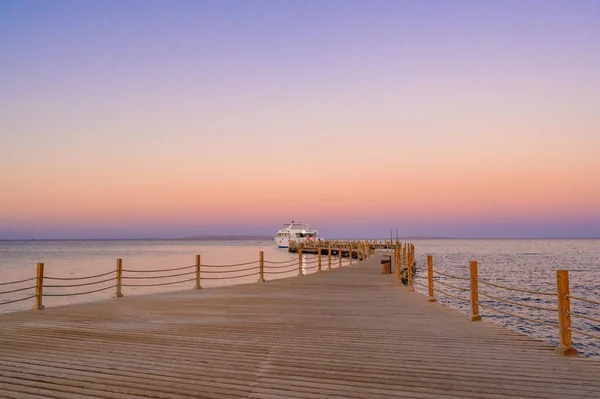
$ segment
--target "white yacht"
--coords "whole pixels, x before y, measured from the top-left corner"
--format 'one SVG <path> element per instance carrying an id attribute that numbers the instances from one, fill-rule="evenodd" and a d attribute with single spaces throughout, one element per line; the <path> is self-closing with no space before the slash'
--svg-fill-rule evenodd
<path id="1" fill-rule="evenodd" d="M 284 224 L 282 229 L 279 230 L 274 238 L 279 248 L 288 248 L 290 240 L 293 240 L 300 243 L 309 243 L 312 241 L 322 241 L 323 239 L 318 236 L 318 230 L 314 229 L 311 229 L 307 223 L 297 222 L 291 221 L 293 222 Z"/>

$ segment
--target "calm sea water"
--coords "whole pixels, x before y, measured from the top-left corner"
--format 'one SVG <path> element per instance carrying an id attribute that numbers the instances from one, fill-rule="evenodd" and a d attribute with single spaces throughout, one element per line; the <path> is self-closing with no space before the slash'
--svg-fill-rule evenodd
<path id="1" fill-rule="evenodd" d="M 202 255 L 202 264 L 214 265 L 237 264 L 226 268 L 203 268 L 202 281 L 203 288 L 257 281 L 256 271 L 260 250 L 264 251 L 265 260 L 273 263 L 265 265 L 279 268 L 270 270 L 278 274 L 266 274 L 267 279 L 293 276 L 298 273 L 295 267 L 296 255 L 275 247 L 271 240 L 194 241 L 188 240 L 125 240 L 118 241 L 0 241 L 0 283 L 35 277 L 36 262 L 45 262 L 45 275 L 49 277 L 75 278 L 114 271 L 117 258 L 122 258 L 124 270 L 156 270 L 194 266 L 196 253 Z M 424 239 L 411 241 L 415 246 L 418 277 L 426 276 L 426 258 L 429 253 L 434 257 L 434 269 L 450 275 L 467 277 L 470 260 L 478 260 L 480 280 L 532 291 L 556 293 L 556 269 L 569 269 L 571 294 L 600 301 L 600 240 L 504 240 Z M 556 328 L 507 315 L 481 307 L 480 312 L 484 319 L 544 340 L 553 344 L 557 343 L 558 332 Z M 112 281 L 73 288 L 44 288 L 47 294 L 64 294 L 107 287 L 107 290 L 84 295 L 44 297 L 46 306 L 56 306 L 113 297 Z M 509 300 L 519 304 L 556 309 L 556 296 L 533 295 L 500 289 L 481 284 L 480 291 L 496 298 Z M 481 296 L 480 304 L 551 324 L 557 324 L 556 312 L 508 304 Z M 574 345 L 582 355 L 600 356 L 600 340 L 573 332 Z M 193 282 L 188 282 L 156 287 L 122 287 L 125 296 L 192 288 Z M 574 328 L 600 337 L 600 324 L 576 316 L 572 320 Z M 600 306 L 574 301 L 571 310 L 600 320 Z M 469 302 L 447 297 L 440 292 L 437 296 L 439 302 L 466 313 L 470 312 Z M 31 308 L 33 299 L 22 302 L 0 305 L 0 313 Z M 192 277 L 194 274 L 156 280 L 129 280 L 129 284 L 163 282 L 175 282 Z M 459 298 L 468 299 L 470 293 L 437 284 L 436 288 Z M 30 296 L 32 289 L 0 296 L 0 302 Z M 45 286 L 86 283 L 90 280 L 74 280 L 60 281 L 46 279 Z M 439 282 L 467 288 L 468 281 L 452 280 L 438 275 Z M 0 286 L 0 292 L 22 287 L 27 288 L 31 281 L 14 286 Z M 114 274 L 92 280 L 99 281 L 113 278 Z M 170 274 L 188 273 L 194 269 L 184 269 Z M 227 278 L 233 275 L 248 275 L 240 279 Z M 308 257 L 306 268 L 315 268 Z M 415 282 L 426 284 L 424 278 L 415 278 Z M 415 286 L 416 290 L 426 294 L 424 287 Z M 224 273 L 229 270 L 241 270 L 235 273 Z M 128 276 L 137 276 L 133 271 Z"/>

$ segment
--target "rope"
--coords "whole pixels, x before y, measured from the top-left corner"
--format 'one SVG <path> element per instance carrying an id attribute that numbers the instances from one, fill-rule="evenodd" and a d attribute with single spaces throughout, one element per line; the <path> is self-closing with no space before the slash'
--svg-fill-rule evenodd
<path id="1" fill-rule="evenodd" d="M 275 266 L 264 266 L 265 270 L 270 269 L 279 269 L 296 265 L 298 263 L 295 259 L 294 262 L 287 262 L 289 263 L 285 265 Z"/>
<path id="2" fill-rule="evenodd" d="M 434 270 L 434 273 L 437 274 L 451 278 L 462 280 L 470 280 L 470 278 L 468 277 L 464 277 L 456 276 L 448 274 L 447 274 L 437 271 Z"/>
<path id="3" fill-rule="evenodd" d="M 111 289 L 115 287 L 115 285 L 95 290 L 83 292 L 76 293 L 62 294 L 48 294 L 44 293 L 43 296 L 46 297 L 56 297 L 73 296 L 80 295 L 89 294 L 106 290 Z"/>
<path id="4" fill-rule="evenodd" d="M 53 277 L 47 276 L 49 277 L 44 277 L 45 280 L 59 280 L 63 281 L 72 280 L 77 280 L 90 279 L 95 278 L 102 277 L 115 273 L 115 271 L 111 271 L 109 272 L 100 274 L 92 276 L 82 277 L 63 278 Z"/>
<path id="5" fill-rule="evenodd" d="M 204 280 L 221 280 L 226 279 L 243 278 L 253 276 L 259 274 L 259 272 L 258 271 L 248 274 L 239 276 L 227 277 L 218 277 L 208 278 L 204 278 Z"/>
<path id="6" fill-rule="evenodd" d="M 296 268 L 294 268 L 292 269 L 280 271 L 275 271 L 269 272 L 271 271 L 265 271 L 265 274 L 272 275 L 288 273 L 299 270 Z"/>
<path id="7" fill-rule="evenodd" d="M 467 288 L 459 287 L 445 283 L 439 280 L 433 280 L 437 283 L 454 289 L 462 291 L 470 291 L 470 288 Z"/>
<path id="8" fill-rule="evenodd" d="M 491 286 L 508 290 L 532 294 L 551 296 L 556 296 L 556 293 L 539 292 L 519 289 L 509 287 L 488 282 L 481 280 L 476 280 L 480 283 Z"/>
<path id="9" fill-rule="evenodd" d="M 147 272 L 148 273 L 163 272 L 174 271 L 183 270 L 189 268 L 197 266 L 195 265 L 192 265 L 188 266 L 180 267 L 168 269 L 150 270 L 143 270 L 127 269 L 123 269 L 122 272 L 137 273 Z"/>
<path id="10" fill-rule="evenodd" d="M 148 287 L 166 285 L 170 285 L 188 282 L 196 280 L 195 279 L 195 277 L 193 278 L 179 281 L 166 283 L 150 284 L 123 284 L 122 287 Z"/>
<path id="11" fill-rule="evenodd" d="M 568 314 L 577 318 L 580 318 L 592 321 L 598 323 L 600 323 L 600 320 L 587 316 L 583 315 L 579 313 L 573 312 L 567 312 Z"/>
<path id="12" fill-rule="evenodd" d="M 264 263 L 273 264 L 279 264 L 286 263 L 292 261 L 297 261 L 297 259 L 291 259 L 293 260 L 277 261 L 270 261 L 264 260 Z"/>
<path id="13" fill-rule="evenodd" d="M 208 267 L 226 267 L 239 266 L 243 266 L 252 264 L 260 262 L 257 260 L 253 261 L 247 262 L 244 263 L 232 264 L 212 265 L 206 264 L 201 264 L 201 266 Z"/>
<path id="14" fill-rule="evenodd" d="M 34 298 L 35 298 L 35 295 L 33 295 L 31 296 L 15 300 L 7 301 L 0 302 L 0 306 L 3 305 L 19 302 L 27 300 Z"/>
<path id="15" fill-rule="evenodd" d="M 195 274 L 195 270 L 190 272 L 182 273 L 164 276 L 125 276 L 121 277 L 125 280 L 126 279 L 150 279 L 165 278 L 169 278 L 182 276 L 186 275 Z"/>
<path id="16" fill-rule="evenodd" d="M 479 306 L 510 316 L 511 316 L 523 319 L 529 321 L 533 322 L 550 326 L 556 328 L 558 328 L 558 324 L 554 324 L 535 319 L 530 318 L 520 315 L 515 314 L 508 312 L 502 311 L 498 309 L 479 303 Z"/>
<path id="17" fill-rule="evenodd" d="M 109 278 L 111 279 L 107 279 L 94 282 L 78 284 L 66 285 L 44 285 L 45 288 L 65 288 L 76 287 L 92 285 L 112 281 L 115 279 L 113 278 Z"/>
<path id="18" fill-rule="evenodd" d="M 16 284 L 25 282 L 34 281 L 36 280 L 36 277 L 32 278 L 30 278 L 22 280 L 9 282 L 1 283 L 0 282 L 0 286 L 8 285 L 12 284 Z"/>
<path id="19" fill-rule="evenodd" d="M 36 288 L 36 286 L 32 286 L 30 287 L 22 288 L 9 291 L 0 292 L 0 295 L 4 294 L 8 294 L 18 292 L 27 290 Z"/>
<path id="20" fill-rule="evenodd" d="M 518 306 L 521 306 L 529 308 L 548 311 L 556 312 L 559 310 L 557 309 L 543 307 L 525 304 L 512 301 L 498 298 L 482 292 L 478 291 L 480 295 L 496 300 L 502 302 Z"/>
<path id="21" fill-rule="evenodd" d="M 466 299 L 449 294 L 448 293 L 438 289 L 439 290 L 435 290 L 436 293 L 440 293 L 449 297 L 466 302 L 470 302 L 470 299 Z"/>
<path id="22" fill-rule="evenodd" d="M 423 279 L 428 279 L 428 277 L 426 276 L 422 276 L 413 274 L 413 280 L 414 278 Z"/>
<path id="23" fill-rule="evenodd" d="M 238 272 L 244 272 L 257 269 L 256 265 L 251 267 L 243 269 L 229 270 L 224 271 L 218 270 L 213 270 L 207 271 L 205 270 L 201 272 L 202 275 L 207 274 L 216 274 L 216 273 L 220 274 Z"/>
<path id="24" fill-rule="evenodd" d="M 574 332 L 593 338 L 600 340 L 600 336 L 593 334 L 581 331 L 581 330 L 576 329 L 568 328 L 569 331 Z"/>
<path id="25" fill-rule="evenodd" d="M 571 299 L 572 299 L 576 300 L 593 304 L 600 305 L 600 302 L 595 301 L 587 299 L 574 296 L 568 295 L 567 297 Z"/>
<path id="26" fill-rule="evenodd" d="M 416 285 L 426 288 L 429 288 L 428 285 L 422 284 L 418 282 L 413 281 L 413 284 Z"/>

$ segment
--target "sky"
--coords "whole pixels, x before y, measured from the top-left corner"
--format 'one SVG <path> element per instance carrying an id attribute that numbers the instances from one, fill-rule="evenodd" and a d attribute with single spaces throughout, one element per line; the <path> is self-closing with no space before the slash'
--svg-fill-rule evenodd
<path id="1" fill-rule="evenodd" d="M 562 238 L 600 237 L 600 1 L 460 1 L 456 0 L 404 1 L 268 1 L 138 1 L 128 0 L 52 1 L 4 0 L 0 2 L 0 239 L 184 237 L 208 234 L 274 234 L 286 221 L 306 221 L 325 237 L 385 237 L 392 230 L 402 236 Z"/>

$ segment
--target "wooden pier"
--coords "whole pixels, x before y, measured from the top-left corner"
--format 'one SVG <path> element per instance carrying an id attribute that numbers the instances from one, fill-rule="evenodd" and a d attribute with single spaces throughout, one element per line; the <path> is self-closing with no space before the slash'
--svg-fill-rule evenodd
<path id="1" fill-rule="evenodd" d="M 600 390 L 600 362 L 590 358 L 561 356 L 547 343 L 500 327 L 490 322 L 473 322 L 464 314 L 427 300 L 424 296 L 396 283 L 389 274 L 380 274 L 380 256 L 372 256 L 366 261 L 329 271 L 267 282 L 181 292 L 117 298 L 91 303 L 0 315 L 0 398 L 131 399 L 150 398 L 411 398 L 415 399 L 480 398 L 498 399 L 533 398 L 598 398 Z"/>

